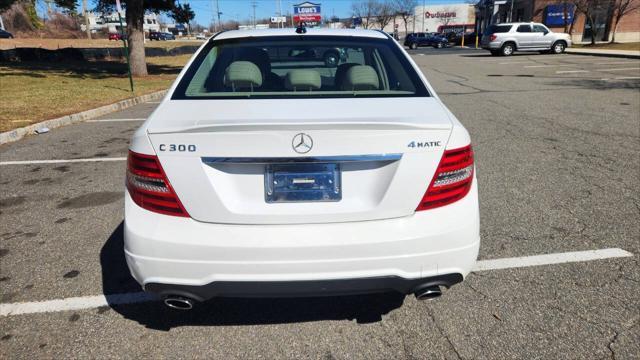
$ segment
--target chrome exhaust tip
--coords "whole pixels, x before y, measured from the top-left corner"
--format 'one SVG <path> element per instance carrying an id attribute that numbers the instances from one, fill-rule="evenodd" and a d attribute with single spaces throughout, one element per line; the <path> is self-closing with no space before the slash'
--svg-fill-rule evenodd
<path id="1" fill-rule="evenodd" d="M 431 286 L 419 289 L 414 292 L 415 297 L 419 300 L 429 300 L 437 298 L 441 296 L 442 292 L 439 286 L 435 285 L 437 286 Z"/>
<path id="2" fill-rule="evenodd" d="M 169 296 L 164 299 L 164 303 L 167 307 L 178 310 L 191 310 L 193 307 L 193 300 L 180 296 Z"/>

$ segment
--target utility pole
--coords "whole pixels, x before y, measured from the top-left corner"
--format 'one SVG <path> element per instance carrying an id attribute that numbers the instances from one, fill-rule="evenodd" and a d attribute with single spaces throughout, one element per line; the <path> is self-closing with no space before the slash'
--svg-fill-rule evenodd
<path id="1" fill-rule="evenodd" d="M 221 22 L 220 16 L 221 14 L 219 7 L 219 3 L 218 0 L 216 0 L 216 13 L 217 17 L 218 31 L 222 31 Z"/>
<path id="2" fill-rule="evenodd" d="M 90 24 L 88 16 L 87 5 L 87 0 L 83 0 L 83 15 L 85 22 L 86 32 L 88 40 L 89 39 L 91 39 L 91 33 Z"/>
<path id="3" fill-rule="evenodd" d="M 251 5 L 253 9 L 253 19 L 252 24 L 254 29 L 256 29 L 256 12 L 257 2 L 252 0 Z"/>

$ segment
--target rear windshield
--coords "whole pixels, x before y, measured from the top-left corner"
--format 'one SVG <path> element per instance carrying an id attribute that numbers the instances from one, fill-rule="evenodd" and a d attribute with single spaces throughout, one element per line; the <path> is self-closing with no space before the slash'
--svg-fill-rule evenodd
<path id="1" fill-rule="evenodd" d="M 428 91 L 402 51 L 392 40 L 350 37 L 314 36 L 278 36 L 212 41 L 202 50 L 187 71 L 174 92 L 172 99 L 294 98 L 343 97 L 402 97 L 429 96 Z"/>
<path id="2" fill-rule="evenodd" d="M 502 33 L 506 33 L 510 31 L 512 27 L 512 25 L 492 25 L 487 28 L 487 29 L 485 33 L 487 34 Z"/>

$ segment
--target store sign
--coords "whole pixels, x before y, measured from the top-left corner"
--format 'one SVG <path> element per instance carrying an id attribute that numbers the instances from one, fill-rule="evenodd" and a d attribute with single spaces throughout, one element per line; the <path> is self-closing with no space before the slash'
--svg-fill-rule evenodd
<path id="1" fill-rule="evenodd" d="M 312 26 L 316 25 L 320 23 L 322 18 L 321 13 L 321 5 L 317 3 L 306 2 L 294 5 L 294 14 L 293 19 L 295 23 L 305 22 L 307 25 Z"/>
<path id="2" fill-rule="evenodd" d="M 566 14 L 566 24 L 572 24 L 574 16 L 574 4 L 558 4 L 556 5 L 548 5 L 545 10 L 545 19 L 544 23 L 548 26 L 565 26 L 565 12 Z"/>
<path id="3" fill-rule="evenodd" d="M 429 19 L 430 18 L 444 19 L 451 18 L 456 18 L 457 16 L 455 11 L 451 12 L 439 12 L 441 11 L 435 12 L 431 12 L 427 11 L 426 13 L 425 11 L 425 18 Z"/>

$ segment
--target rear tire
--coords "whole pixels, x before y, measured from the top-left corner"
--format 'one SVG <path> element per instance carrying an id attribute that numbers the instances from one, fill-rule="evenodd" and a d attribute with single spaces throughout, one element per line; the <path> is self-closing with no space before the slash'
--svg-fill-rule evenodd
<path id="1" fill-rule="evenodd" d="M 558 41 L 552 45 L 551 53 L 556 54 L 561 54 L 565 51 L 566 47 L 566 44 L 562 41 Z"/>
<path id="2" fill-rule="evenodd" d="M 413 43 L 409 45 L 409 48 L 414 50 L 417 49 L 418 45 L 417 47 L 417 43 Z"/>
<path id="3" fill-rule="evenodd" d="M 507 43 L 503 45 L 500 51 L 500 54 L 503 56 L 512 56 L 515 50 L 515 45 L 512 43 Z"/>
<path id="4" fill-rule="evenodd" d="M 443 48 L 443 44 L 440 42 L 439 41 L 436 45 L 436 48 L 440 49 Z"/>

